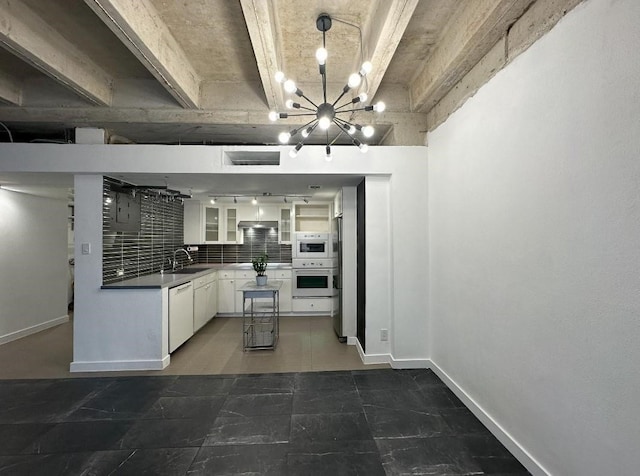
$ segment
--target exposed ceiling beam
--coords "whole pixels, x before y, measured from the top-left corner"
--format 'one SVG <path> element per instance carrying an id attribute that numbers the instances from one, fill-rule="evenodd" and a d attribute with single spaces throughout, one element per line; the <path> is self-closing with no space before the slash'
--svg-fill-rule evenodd
<path id="1" fill-rule="evenodd" d="M 24 4 L 18 0 L 0 0 L 0 11 L 2 11 L 2 21 L 0 21 L 0 41 L 6 49 L 16 55 L 81 96 L 95 104 L 106 106 L 110 105 L 112 93 L 111 85 L 113 80 L 97 65 Z"/>
<path id="2" fill-rule="evenodd" d="M 275 74 L 280 68 L 281 50 L 275 22 L 275 15 L 272 2 L 263 0 L 240 0 L 241 5 L 250 37 L 259 72 L 267 101 L 268 107 L 273 110 L 284 110 L 284 96 L 280 84 L 275 81 Z"/>
<path id="3" fill-rule="evenodd" d="M 179 44 L 163 21 L 154 7 L 148 0 L 85 0 L 85 2 L 167 90 L 183 108 L 199 108 L 200 79 Z"/>
<path id="4" fill-rule="evenodd" d="M 381 83 L 385 73 L 402 38 L 419 0 L 393 0 L 378 2 L 378 7 L 363 33 L 364 52 L 369 54 L 368 60 L 373 64 L 373 69 L 367 77 L 369 98 L 373 99 Z M 359 70 L 360 64 L 357 64 L 355 70 Z"/>
<path id="5" fill-rule="evenodd" d="M 507 31 L 510 26 L 518 19 L 535 0 L 475 0 L 461 4 L 460 10 L 451 19 L 445 30 L 443 37 L 439 40 L 439 44 L 410 85 L 410 91 L 413 111 L 428 112 L 495 44 Z"/>
<path id="6" fill-rule="evenodd" d="M 22 87 L 18 79 L 8 75 L 4 72 L 0 71 L 0 100 L 18 106 L 22 104 Z"/>

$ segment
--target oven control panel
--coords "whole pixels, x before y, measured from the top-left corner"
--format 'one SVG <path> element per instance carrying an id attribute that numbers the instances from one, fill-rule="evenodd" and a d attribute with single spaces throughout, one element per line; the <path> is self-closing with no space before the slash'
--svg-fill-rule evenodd
<path id="1" fill-rule="evenodd" d="M 295 269 L 307 269 L 311 268 L 316 269 L 324 269 L 337 267 L 336 266 L 335 260 L 331 258 L 319 258 L 315 259 L 292 259 L 292 267 Z"/>

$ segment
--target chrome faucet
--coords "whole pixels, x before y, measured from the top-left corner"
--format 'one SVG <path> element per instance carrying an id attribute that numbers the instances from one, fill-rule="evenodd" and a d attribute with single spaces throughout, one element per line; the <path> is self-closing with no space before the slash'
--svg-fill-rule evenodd
<path id="1" fill-rule="evenodd" d="M 176 271 L 175 270 L 177 267 L 177 263 L 176 254 L 181 251 L 184 252 L 187 256 L 189 263 L 193 263 L 193 260 L 188 251 L 183 248 L 178 248 L 173 252 L 172 270 Z"/>

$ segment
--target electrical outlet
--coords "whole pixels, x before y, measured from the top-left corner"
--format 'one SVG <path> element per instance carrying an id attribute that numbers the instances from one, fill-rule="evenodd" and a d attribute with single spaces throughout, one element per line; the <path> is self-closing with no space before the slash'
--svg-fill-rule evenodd
<path id="1" fill-rule="evenodd" d="M 380 340 L 383 341 L 388 341 L 389 336 L 388 331 L 388 329 L 381 329 L 380 332 Z"/>
<path id="2" fill-rule="evenodd" d="M 117 269 L 117 276 L 119 277 L 124 275 L 124 269 L 120 268 L 121 269 Z"/>

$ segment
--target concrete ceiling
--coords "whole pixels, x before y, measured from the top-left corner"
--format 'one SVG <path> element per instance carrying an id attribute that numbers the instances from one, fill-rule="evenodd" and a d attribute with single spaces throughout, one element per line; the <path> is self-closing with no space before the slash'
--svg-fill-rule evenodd
<path id="1" fill-rule="evenodd" d="M 314 54 L 323 39 L 315 24 L 319 13 L 328 13 L 334 22 L 327 34 L 327 85 L 329 102 L 338 97 L 348 77 L 365 60 L 371 60 L 373 69 L 360 89 L 347 92 L 346 99 L 365 89 L 373 101 L 382 100 L 388 105 L 385 113 L 355 113 L 352 121 L 374 124 L 377 133 L 367 141 L 372 144 L 422 145 L 427 127 L 427 113 L 493 46 L 536 0 L 257 0 L 0 0 L 0 79 L 0 121 L 10 130 L 15 141 L 52 140 L 72 141 L 75 127 L 101 127 L 118 140 L 127 139 L 137 143 L 195 144 L 276 144 L 278 133 L 307 121 L 300 118 L 270 123 L 267 116 L 271 109 L 283 110 L 286 94 L 274 79 L 274 73 L 282 69 L 315 102 L 321 102 L 320 78 Z M 334 125 L 327 139 L 338 144 L 351 143 Z M 322 145 L 328 136 L 316 132 L 305 143 Z M 5 130 L 0 127 L 0 141 L 10 140 Z"/>

